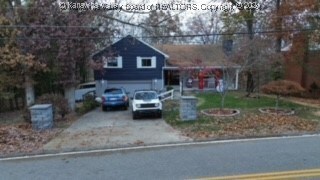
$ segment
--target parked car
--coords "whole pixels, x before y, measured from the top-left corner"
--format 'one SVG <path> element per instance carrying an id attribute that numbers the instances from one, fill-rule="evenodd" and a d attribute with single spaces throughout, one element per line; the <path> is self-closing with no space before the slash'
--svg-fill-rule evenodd
<path id="1" fill-rule="evenodd" d="M 158 95 L 156 91 L 150 90 L 137 90 L 139 91 L 135 91 L 132 101 L 132 115 L 133 119 L 137 119 L 139 117 L 143 115 L 154 115 L 161 119 L 162 115 L 162 104 Z"/>
<path id="2" fill-rule="evenodd" d="M 76 90 L 75 91 L 75 100 L 76 102 L 83 101 L 85 95 L 90 94 L 94 96 L 95 96 L 96 90 L 96 86 L 95 82 L 89 82 L 87 83 L 79 84 Z"/>
<path id="3" fill-rule="evenodd" d="M 127 94 L 124 88 L 109 88 L 105 90 L 101 97 L 102 101 L 101 103 L 102 105 L 102 110 L 105 111 L 109 108 L 112 108 L 121 107 L 125 110 L 127 110 L 129 106 L 129 99 Z"/>

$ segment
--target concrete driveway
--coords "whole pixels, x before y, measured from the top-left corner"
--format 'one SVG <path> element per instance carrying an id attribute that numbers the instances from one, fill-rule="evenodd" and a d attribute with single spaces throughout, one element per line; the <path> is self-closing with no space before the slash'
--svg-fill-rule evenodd
<path id="1" fill-rule="evenodd" d="M 86 150 L 102 148 L 109 148 L 133 146 L 170 143 L 188 141 L 192 140 L 187 137 L 180 135 L 178 131 L 173 129 L 172 127 L 165 123 L 163 119 L 146 118 L 137 120 L 132 120 L 131 110 L 124 111 L 119 110 L 103 112 L 100 107 L 81 117 L 68 128 L 59 135 L 44 146 L 44 151 L 59 151 Z"/>

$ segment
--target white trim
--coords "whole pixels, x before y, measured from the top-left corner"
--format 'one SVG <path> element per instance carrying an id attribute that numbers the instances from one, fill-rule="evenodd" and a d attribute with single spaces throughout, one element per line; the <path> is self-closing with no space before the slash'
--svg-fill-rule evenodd
<path id="1" fill-rule="evenodd" d="M 147 46 L 159 53 L 163 55 L 165 58 L 164 60 L 168 59 L 169 57 L 170 56 L 156 48 L 142 40 L 138 39 L 137 38 L 130 35 L 125 36 L 127 37 L 120 38 L 113 43 L 111 44 L 113 45 L 117 43 L 123 39 L 129 37 L 129 36 L 133 38 Z M 106 47 L 105 47 L 100 50 L 95 51 L 94 53 L 90 55 L 90 59 L 94 58 L 92 57 L 94 56 L 100 52 L 105 50 L 111 47 L 111 45 Z"/>
<path id="2" fill-rule="evenodd" d="M 157 67 L 156 62 L 156 56 L 153 56 L 151 59 L 151 67 L 156 68 Z"/>
<path id="3" fill-rule="evenodd" d="M 142 43 L 156 51 L 161 54 L 164 55 L 165 59 L 168 59 L 169 57 L 170 56 L 161 51 L 150 45 L 142 40 L 140 40 L 136 38 L 134 39 L 136 39 Z"/>
<path id="4" fill-rule="evenodd" d="M 137 62 L 137 68 L 141 68 L 142 67 L 141 58 L 140 56 L 137 56 L 136 60 Z"/>
<path id="5" fill-rule="evenodd" d="M 106 61 L 108 61 L 106 57 L 104 56 L 102 57 L 104 64 L 103 68 L 104 66 L 104 68 L 113 69 L 119 69 L 123 67 L 123 65 L 122 56 L 119 56 L 115 57 L 117 61 L 117 66 L 108 66 L 108 62 Z"/>
<path id="6" fill-rule="evenodd" d="M 130 35 L 127 35 L 128 36 L 119 39 L 112 44 L 113 45 L 117 43 L 123 39 L 128 37 L 131 36 L 130 37 L 135 39 L 139 41 L 145 45 L 156 51 L 161 54 L 166 58 L 164 59 L 168 59 L 169 57 L 169 55 L 168 55 L 156 48 L 149 44 L 144 41 Z"/>
<path id="7" fill-rule="evenodd" d="M 156 68 L 156 56 L 148 57 L 143 57 L 137 56 L 136 61 L 137 59 L 137 68 L 142 69 L 152 69 Z M 151 61 L 151 66 L 143 66 L 142 64 L 142 60 L 145 59 L 150 59 Z"/>
<path id="8" fill-rule="evenodd" d="M 119 56 L 117 59 L 118 63 L 118 67 L 121 68 L 123 68 L 123 63 L 122 56 Z"/>

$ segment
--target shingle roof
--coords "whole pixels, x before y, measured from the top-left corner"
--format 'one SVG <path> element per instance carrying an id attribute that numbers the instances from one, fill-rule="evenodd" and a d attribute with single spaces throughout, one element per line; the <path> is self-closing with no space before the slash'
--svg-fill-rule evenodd
<path id="1" fill-rule="evenodd" d="M 187 66 L 195 66 L 216 67 L 221 67 L 225 66 L 232 67 L 236 67 L 240 66 L 236 64 L 227 59 L 227 57 L 223 51 L 222 46 L 212 45 L 170 45 L 167 44 L 163 45 L 159 45 L 155 47 L 157 48 L 168 55 L 169 55 L 168 64 L 172 66 L 186 67 Z"/>

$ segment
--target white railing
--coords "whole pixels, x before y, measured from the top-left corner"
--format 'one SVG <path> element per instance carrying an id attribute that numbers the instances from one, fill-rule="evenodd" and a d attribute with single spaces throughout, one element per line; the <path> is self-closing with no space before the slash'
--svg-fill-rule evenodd
<path id="1" fill-rule="evenodd" d="M 173 99 L 174 91 L 174 89 L 167 91 L 159 94 L 159 97 L 161 97 L 161 101 L 163 101 L 169 99 Z"/>

